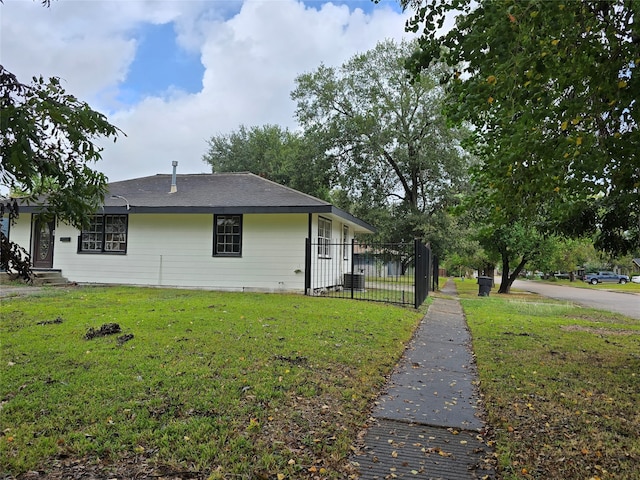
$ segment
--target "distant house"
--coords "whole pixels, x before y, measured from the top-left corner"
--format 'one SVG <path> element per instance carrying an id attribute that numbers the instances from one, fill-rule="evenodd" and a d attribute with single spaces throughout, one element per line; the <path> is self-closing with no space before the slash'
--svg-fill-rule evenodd
<path id="1" fill-rule="evenodd" d="M 356 245 L 354 248 L 354 273 L 362 273 L 368 276 L 379 277 L 383 278 L 388 277 L 394 277 L 406 274 L 406 264 L 403 264 L 402 258 L 411 258 L 413 251 L 405 252 L 396 250 L 400 244 L 393 244 L 394 250 L 382 249 L 380 246 L 372 247 L 365 245 Z"/>
<path id="2" fill-rule="evenodd" d="M 110 183 L 103 207 L 96 212 L 88 226 L 82 231 L 64 223 L 39 221 L 37 206 L 22 205 L 20 217 L 10 232 L 10 239 L 31 251 L 33 268 L 59 270 L 69 281 L 81 283 L 120 284 L 201 288 L 236 291 L 305 291 L 305 266 L 311 264 L 305 256 L 305 238 L 319 243 L 350 242 L 356 233 L 373 233 L 374 227 L 324 201 L 249 173 L 195 174 L 172 175 L 158 175 Z M 352 262 L 348 255 L 329 256 L 319 250 L 310 254 L 321 256 L 325 262 L 333 262 L 337 275 L 346 272 Z M 322 288 L 326 285 L 311 285 L 310 288 Z"/>

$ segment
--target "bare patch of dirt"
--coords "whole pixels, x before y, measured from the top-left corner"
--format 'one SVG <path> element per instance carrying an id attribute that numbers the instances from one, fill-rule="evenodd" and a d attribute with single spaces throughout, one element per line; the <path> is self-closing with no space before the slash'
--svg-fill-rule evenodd
<path id="1" fill-rule="evenodd" d="M 104 324 L 97 330 L 92 327 L 90 327 L 85 335 L 85 339 L 90 340 L 97 337 L 101 337 L 109 335 L 116 334 L 121 332 L 121 327 L 116 323 L 108 323 Z"/>
<path id="2" fill-rule="evenodd" d="M 59 324 L 63 323 L 64 320 L 60 317 L 55 318 L 57 319 L 44 321 L 38 322 L 35 324 L 39 325 L 48 325 Z"/>
<path id="3" fill-rule="evenodd" d="M 118 337 L 117 338 L 117 345 L 120 346 L 121 346 L 128 341 L 133 339 L 135 335 L 131 334 L 126 334 Z"/>

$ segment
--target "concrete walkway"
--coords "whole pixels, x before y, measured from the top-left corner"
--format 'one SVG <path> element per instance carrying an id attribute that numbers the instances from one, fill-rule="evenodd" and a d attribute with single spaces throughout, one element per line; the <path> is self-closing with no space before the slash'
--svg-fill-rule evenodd
<path id="1" fill-rule="evenodd" d="M 457 299 L 435 298 L 392 376 L 385 391 L 379 398 L 372 414 L 374 421 L 364 437 L 365 448 L 351 459 L 360 474 L 360 479 L 410 478 L 455 480 L 459 479 L 494 478 L 494 472 L 484 460 L 492 451 L 484 442 L 484 425 L 477 387 L 478 383 L 470 337 L 462 309 Z M 455 284 L 449 280 L 441 293 L 456 296 Z"/>
<path id="2" fill-rule="evenodd" d="M 25 296 L 38 294 L 42 291 L 43 287 L 29 286 L 19 286 L 0 284 L 0 298 Z"/>

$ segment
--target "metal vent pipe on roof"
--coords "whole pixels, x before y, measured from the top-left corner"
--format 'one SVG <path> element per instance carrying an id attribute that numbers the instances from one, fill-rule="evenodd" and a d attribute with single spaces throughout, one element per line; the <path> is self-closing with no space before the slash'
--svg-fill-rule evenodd
<path id="1" fill-rule="evenodd" d="M 176 161 L 172 161 L 173 170 L 172 177 L 172 181 L 170 191 L 170 193 L 176 193 L 177 191 L 176 174 L 178 162 Z"/>

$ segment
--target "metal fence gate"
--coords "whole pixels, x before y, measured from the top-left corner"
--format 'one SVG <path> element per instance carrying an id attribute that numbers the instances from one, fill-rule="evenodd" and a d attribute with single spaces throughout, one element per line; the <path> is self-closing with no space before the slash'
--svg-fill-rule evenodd
<path id="1" fill-rule="evenodd" d="M 306 295 L 317 295 L 409 305 L 418 308 L 425 300 L 432 285 L 432 273 L 433 261 L 430 248 L 419 241 L 408 243 L 359 243 L 354 240 L 350 243 L 313 242 L 307 238 L 306 247 L 305 290 Z"/>

